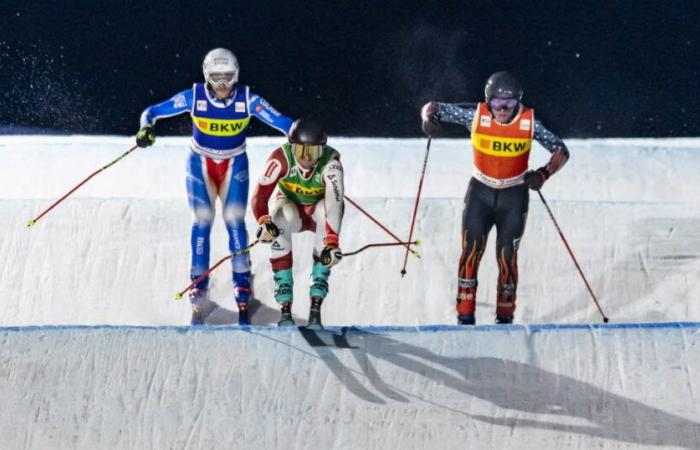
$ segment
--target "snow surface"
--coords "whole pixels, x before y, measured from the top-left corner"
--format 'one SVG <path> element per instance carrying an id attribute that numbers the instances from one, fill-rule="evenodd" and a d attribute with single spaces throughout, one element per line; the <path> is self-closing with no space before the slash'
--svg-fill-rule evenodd
<path id="1" fill-rule="evenodd" d="M 700 325 L 525 327 L 333 329 L 323 333 L 267 328 L 210 327 L 204 330 L 189 330 L 189 305 L 173 296 L 188 284 L 190 215 L 185 195 L 186 138 L 159 138 L 155 147 L 136 151 L 101 174 L 28 230 L 27 222 L 90 173 L 127 151 L 133 140 L 120 137 L 0 136 L 0 328 L 2 359 L 0 370 L 0 448 L 429 448 L 624 448 L 655 447 L 700 448 L 698 388 Z M 573 154 L 570 163 L 546 184 L 543 192 L 611 322 L 691 322 L 699 320 L 700 201 L 695 188 L 700 167 L 700 139 L 609 139 L 567 141 Z M 399 276 L 404 254 L 399 248 L 371 249 L 345 260 L 332 271 L 330 294 L 324 306 L 324 323 L 335 325 L 423 326 L 453 323 L 462 200 L 472 167 L 466 140 L 436 139 L 432 145 L 415 234 L 422 242 L 421 259 L 409 258 L 407 277 Z M 519 255 L 518 323 L 597 323 L 601 319 L 538 196 L 532 195 L 526 232 Z M 335 139 L 329 142 L 341 151 L 346 172 L 346 193 L 398 235 L 406 237 L 425 150 L 425 139 Z M 252 250 L 256 297 L 261 301 L 252 322 L 268 326 L 278 319 L 265 247 Z M 346 252 L 372 242 L 392 240 L 348 203 L 340 242 Z M 310 234 L 295 238 L 295 314 L 299 324 L 306 323 Z M 481 263 L 477 318 L 479 324 L 492 324 L 495 306 L 496 269 L 492 246 Z M 223 307 L 213 314 L 212 324 L 236 323 L 228 263 L 212 275 L 212 297 Z M 253 181 L 280 138 L 250 139 L 249 154 Z M 213 232 L 212 263 L 226 254 L 226 234 L 219 216 Z M 543 164 L 549 153 L 535 146 L 531 166 Z"/>

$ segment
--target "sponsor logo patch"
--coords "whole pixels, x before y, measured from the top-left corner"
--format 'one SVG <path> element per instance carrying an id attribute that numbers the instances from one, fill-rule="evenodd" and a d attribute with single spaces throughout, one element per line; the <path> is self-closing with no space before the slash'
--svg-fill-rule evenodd
<path id="1" fill-rule="evenodd" d="M 218 136 L 234 136 L 245 130 L 248 125 L 250 119 L 248 118 L 233 120 L 211 119 L 203 117 L 194 117 L 194 122 L 199 130 L 207 134 Z"/>
<path id="2" fill-rule="evenodd" d="M 235 104 L 234 106 L 235 112 L 244 112 L 246 111 L 245 104 L 244 102 L 235 102 Z"/>
<path id="3" fill-rule="evenodd" d="M 482 153 L 490 155 L 508 157 L 517 157 L 530 151 L 531 147 L 531 140 L 523 138 L 512 138 L 492 136 L 477 133 L 472 135 L 472 141 L 475 149 Z"/>
<path id="4" fill-rule="evenodd" d="M 196 104 L 196 110 L 201 111 L 207 111 L 207 101 L 205 100 L 198 100 Z"/>
<path id="5" fill-rule="evenodd" d="M 281 166 L 276 160 L 272 160 L 268 162 L 263 174 L 259 180 L 259 185 L 269 185 L 276 181 L 279 176 L 281 170 Z"/>
<path id="6" fill-rule="evenodd" d="M 280 183 L 289 192 L 306 196 L 318 196 L 323 195 L 325 191 L 325 187 L 309 187 L 303 186 L 299 184 L 293 183 L 287 180 L 280 181 Z"/>
<path id="7" fill-rule="evenodd" d="M 531 125 L 531 121 L 528 119 L 524 119 L 520 121 L 520 130 L 529 130 Z"/>
<path id="8" fill-rule="evenodd" d="M 514 249 L 516 252 L 518 251 L 521 240 L 521 238 L 520 237 L 513 239 L 513 245 Z"/>
<path id="9" fill-rule="evenodd" d="M 177 96 L 173 98 L 173 107 L 176 108 L 182 108 L 186 106 L 186 100 L 184 95 L 180 94 L 177 95 Z"/>
<path id="10" fill-rule="evenodd" d="M 491 117 L 484 115 L 480 117 L 480 125 L 484 127 L 490 127 L 491 123 Z"/>
<path id="11" fill-rule="evenodd" d="M 248 180 L 248 171 L 246 170 L 238 172 L 235 176 L 234 174 L 233 178 L 236 180 L 241 183 L 242 183 Z"/>

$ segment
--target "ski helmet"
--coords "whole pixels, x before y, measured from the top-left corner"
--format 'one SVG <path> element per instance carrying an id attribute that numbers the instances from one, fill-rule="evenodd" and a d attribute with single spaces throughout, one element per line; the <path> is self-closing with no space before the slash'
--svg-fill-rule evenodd
<path id="1" fill-rule="evenodd" d="M 208 52 L 204 59 L 202 67 L 205 80 L 212 87 L 217 87 L 223 85 L 231 87 L 238 81 L 239 71 L 239 65 L 236 56 L 230 50 L 223 48 L 217 48 Z"/>
<path id="2" fill-rule="evenodd" d="M 523 91 L 520 82 L 510 73 L 506 71 L 501 71 L 491 75 L 487 81 L 484 89 L 486 102 L 490 101 L 493 98 L 514 98 L 520 101 L 523 95 Z"/>
<path id="3" fill-rule="evenodd" d="M 327 141 L 327 135 L 322 125 L 317 121 L 309 117 L 296 120 L 291 126 L 288 137 L 294 157 L 298 164 L 304 168 L 309 169 L 315 165 L 323 153 L 323 149 Z"/>
<path id="4" fill-rule="evenodd" d="M 309 117 L 308 117 L 295 120 L 289 131 L 288 138 L 290 143 L 296 144 L 319 145 L 325 145 L 327 141 L 327 135 L 321 123 L 314 119 Z"/>

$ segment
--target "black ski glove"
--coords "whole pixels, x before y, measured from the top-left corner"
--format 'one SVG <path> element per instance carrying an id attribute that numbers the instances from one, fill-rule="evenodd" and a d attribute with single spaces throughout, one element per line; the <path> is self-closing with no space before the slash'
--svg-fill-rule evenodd
<path id="1" fill-rule="evenodd" d="M 264 215 L 259 220 L 259 224 L 258 228 L 256 232 L 256 237 L 263 243 L 269 243 L 275 240 L 280 234 L 280 230 L 272 221 L 270 215 Z"/>
<path id="2" fill-rule="evenodd" d="M 440 130 L 440 123 L 438 117 L 437 118 L 438 107 L 437 103 L 433 102 L 429 102 L 422 107 L 421 112 L 421 116 L 422 122 L 421 126 L 422 130 L 427 136 L 432 137 L 436 136 Z"/>
<path id="3" fill-rule="evenodd" d="M 136 135 L 136 142 L 138 146 L 144 148 L 153 145 L 156 137 L 154 132 L 152 126 L 145 126 L 139 130 L 139 131 Z"/>
<path id="4" fill-rule="evenodd" d="M 524 176 L 524 182 L 531 190 L 539 191 L 546 180 L 547 180 L 548 176 L 547 172 L 545 168 L 541 168 L 534 171 L 528 171 Z"/>
<path id="5" fill-rule="evenodd" d="M 339 247 L 339 239 L 337 235 L 329 234 L 325 239 L 324 245 L 325 244 L 324 248 L 321 253 L 320 258 L 321 263 L 326 266 L 332 266 L 340 262 L 343 257 L 342 252 Z"/>

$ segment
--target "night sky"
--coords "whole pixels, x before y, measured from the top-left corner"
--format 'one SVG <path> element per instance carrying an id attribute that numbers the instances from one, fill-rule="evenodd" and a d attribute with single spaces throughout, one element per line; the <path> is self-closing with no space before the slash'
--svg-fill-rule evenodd
<path id="1" fill-rule="evenodd" d="M 241 65 L 241 79 L 283 113 L 295 117 L 312 114 L 320 118 L 334 135 L 420 137 L 418 110 L 428 100 L 452 102 L 480 100 L 484 83 L 490 73 L 505 69 L 513 71 L 525 86 L 525 101 L 545 124 L 565 137 L 643 136 L 648 137 L 700 136 L 699 82 L 700 66 L 700 7 L 698 2 L 671 2 L 441 1 L 309 1 L 191 2 L 154 0 L 147 2 L 101 1 L 56 2 L 52 1 L 3 2 L 0 26 L 0 125 L 60 132 L 134 135 L 141 110 L 202 80 L 201 61 L 208 50 L 221 45 L 234 51 Z M 189 133 L 187 116 L 158 123 L 159 135 Z M 253 121 L 253 134 L 276 134 L 273 130 Z M 463 129 L 449 127 L 448 135 L 463 136 Z"/>

